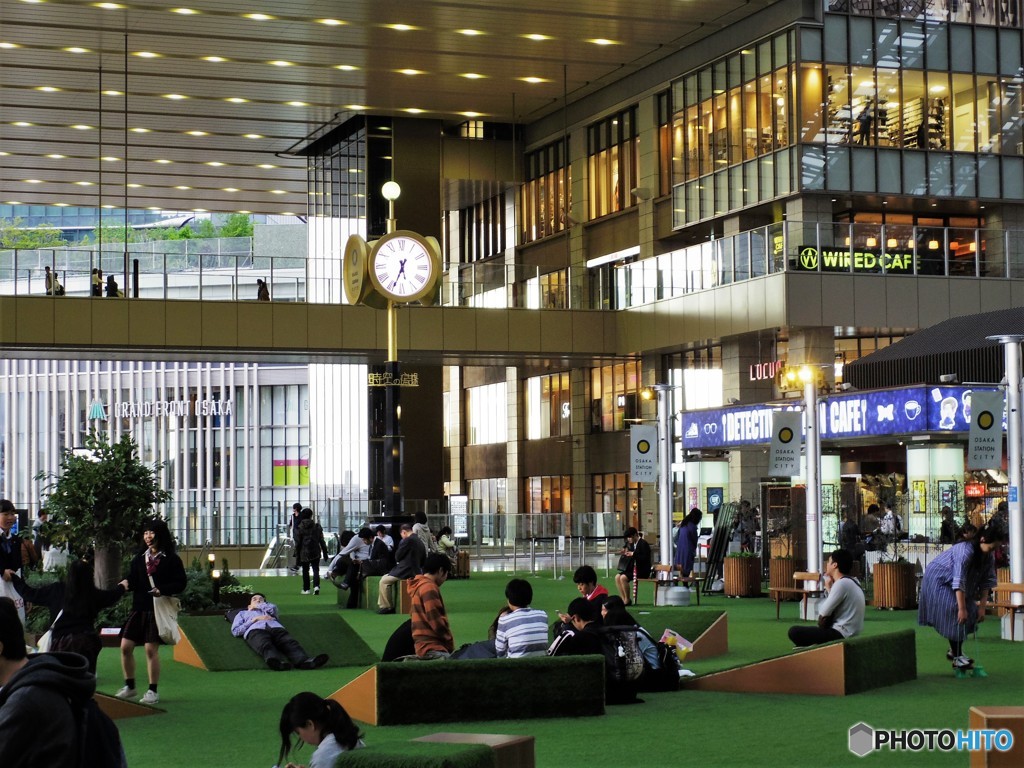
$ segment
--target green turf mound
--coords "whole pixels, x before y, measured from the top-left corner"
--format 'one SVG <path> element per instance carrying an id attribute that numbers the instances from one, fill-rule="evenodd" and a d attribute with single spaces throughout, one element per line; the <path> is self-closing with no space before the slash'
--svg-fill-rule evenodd
<path id="1" fill-rule="evenodd" d="M 847 693 L 857 693 L 885 686 L 914 680 L 917 676 L 915 633 L 911 628 L 879 635 L 854 637 L 844 640 L 845 648 L 844 655 Z"/>
<path id="2" fill-rule="evenodd" d="M 297 613 L 283 622 L 290 633 L 298 640 L 311 656 L 326 652 L 330 657 L 327 667 L 365 666 L 375 663 L 379 657 L 349 626 L 342 617 L 335 614 L 302 615 Z M 178 617 L 180 625 L 207 669 L 211 671 L 229 671 L 266 669 L 265 662 L 249 648 L 243 639 L 234 637 L 230 631 L 230 624 L 221 616 L 182 616 Z"/>
<path id="3" fill-rule="evenodd" d="M 722 610 L 681 607 L 667 607 L 647 608 L 640 606 L 631 606 L 629 609 L 634 618 L 650 633 L 655 640 L 659 639 L 666 628 L 673 630 L 692 642 L 707 630 L 722 614 Z"/>
<path id="4" fill-rule="evenodd" d="M 334 765 L 338 768 L 356 766 L 363 768 L 493 768 L 495 761 L 494 753 L 490 747 L 481 745 L 442 743 L 407 742 L 386 742 L 382 744 L 372 744 L 364 748 L 342 754 Z"/>

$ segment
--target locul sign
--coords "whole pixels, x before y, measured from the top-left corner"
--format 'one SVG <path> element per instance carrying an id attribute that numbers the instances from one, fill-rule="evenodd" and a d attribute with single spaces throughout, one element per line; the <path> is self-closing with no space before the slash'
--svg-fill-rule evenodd
<path id="1" fill-rule="evenodd" d="M 772 424 L 772 434 L 769 453 L 769 461 L 768 474 L 772 476 L 797 476 L 800 472 L 800 463 L 802 439 L 802 413 L 794 411 L 778 411 L 773 413 Z"/>
<path id="2" fill-rule="evenodd" d="M 967 470 L 1000 469 L 1002 465 L 1002 451 L 1003 437 L 1002 428 L 1003 406 L 1003 392 L 973 391 L 971 401 L 972 419 L 970 425 L 967 458 Z"/>
<path id="3" fill-rule="evenodd" d="M 631 482 L 654 482 L 657 478 L 657 428 L 652 426 L 635 425 L 630 428 L 630 454 Z"/>

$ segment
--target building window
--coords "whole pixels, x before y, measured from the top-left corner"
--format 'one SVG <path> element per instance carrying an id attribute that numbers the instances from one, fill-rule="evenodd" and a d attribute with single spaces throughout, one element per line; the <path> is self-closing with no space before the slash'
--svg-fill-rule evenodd
<path id="1" fill-rule="evenodd" d="M 628 473 L 610 473 L 593 476 L 593 511 L 602 515 L 605 523 L 605 530 L 613 535 L 630 526 L 634 526 L 641 530 L 640 519 L 640 483 L 630 482 Z"/>
<path id="2" fill-rule="evenodd" d="M 571 509 L 571 476 L 532 476 L 524 479 L 526 516 L 522 523 L 523 535 L 527 537 L 549 537 L 569 534 L 571 530 L 567 524 Z"/>
<path id="3" fill-rule="evenodd" d="M 666 356 L 665 362 L 668 372 L 669 382 L 679 388 L 671 391 L 673 412 L 723 406 L 723 387 L 722 352 L 720 344 L 709 344 Z"/>
<path id="4" fill-rule="evenodd" d="M 568 161 L 568 139 L 556 142 L 526 155 L 525 181 L 520 194 L 521 243 L 531 242 L 566 229 L 568 211 L 571 206 L 571 176 Z"/>
<path id="5" fill-rule="evenodd" d="M 507 442 L 507 414 L 506 383 L 498 383 L 468 388 L 466 392 L 466 423 L 468 427 L 467 445 L 478 445 Z"/>
<path id="6" fill-rule="evenodd" d="M 570 374 L 566 372 L 526 379 L 526 438 L 532 440 L 571 435 L 571 411 Z"/>
<path id="7" fill-rule="evenodd" d="M 638 360 L 591 369 L 591 432 L 602 432 L 619 431 L 629 426 L 631 420 L 640 418 L 641 364 Z"/>
<path id="8" fill-rule="evenodd" d="M 935 23 L 935 15 L 941 13 L 941 20 L 964 24 L 1020 28 L 1022 21 L 1020 0 L 1011 0 L 987 5 L 979 1 L 942 4 L 942 9 L 929 3 L 848 2 L 850 0 L 824 0 L 824 9 L 830 13 L 850 14 L 857 16 L 873 16 L 884 19 L 890 23 L 893 18 L 900 18 L 906 21 L 914 20 Z"/>
<path id="9" fill-rule="evenodd" d="M 675 163 L 674 149 L 677 139 L 672 117 L 673 112 L 672 108 L 671 91 L 669 90 L 657 95 L 658 129 L 658 147 L 659 181 L 658 196 L 663 197 L 669 195 L 671 190 L 674 162 Z"/>
<path id="10" fill-rule="evenodd" d="M 459 227 L 458 234 L 459 262 L 464 263 L 479 261 L 504 254 L 507 244 L 506 230 L 507 216 L 507 208 L 504 194 L 499 194 L 487 200 L 459 210 L 458 215 Z"/>
<path id="11" fill-rule="evenodd" d="M 588 215 L 591 220 L 622 210 L 636 204 L 631 192 L 636 185 L 639 149 L 636 122 L 636 107 L 631 107 L 588 128 Z"/>
<path id="12" fill-rule="evenodd" d="M 562 269 L 525 280 L 525 307 L 532 309 L 548 308 L 553 309 L 564 309 L 570 307 L 569 282 L 569 269 Z"/>

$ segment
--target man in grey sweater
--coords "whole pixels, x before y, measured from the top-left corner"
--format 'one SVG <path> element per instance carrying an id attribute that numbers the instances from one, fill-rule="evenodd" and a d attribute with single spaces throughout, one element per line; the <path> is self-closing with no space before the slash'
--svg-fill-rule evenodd
<path id="1" fill-rule="evenodd" d="M 865 599 L 863 591 L 857 582 L 849 576 L 853 561 L 852 553 L 844 549 L 838 549 L 831 553 L 825 568 L 825 582 L 827 597 L 818 604 L 818 626 L 794 626 L 789 629 L 789 637 L 795 646 L 801 647 L 819 644 L 854 636 L 862 631 L 865 611 Z"/>

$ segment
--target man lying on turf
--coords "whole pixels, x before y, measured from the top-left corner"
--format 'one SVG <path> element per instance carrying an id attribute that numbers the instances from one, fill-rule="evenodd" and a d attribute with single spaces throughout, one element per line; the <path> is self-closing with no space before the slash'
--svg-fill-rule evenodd
<path id="1" fill-rule="evenodd" d="M 276 606 L 266 601 L 264 594 L 255 593 L 247 609 L 239 611 L 232 622 L 231 633 L 237 637 L 243 637 L 248 645 L 266 661 L 268 667 L 279 672 L 294 667 L 301 669 L 315 669 L 324 665 L 328 660 L 327 654 L 320 654 L 315 657 L 310 657 L 299 643 L 292 637 L 278 620 Z"/>

